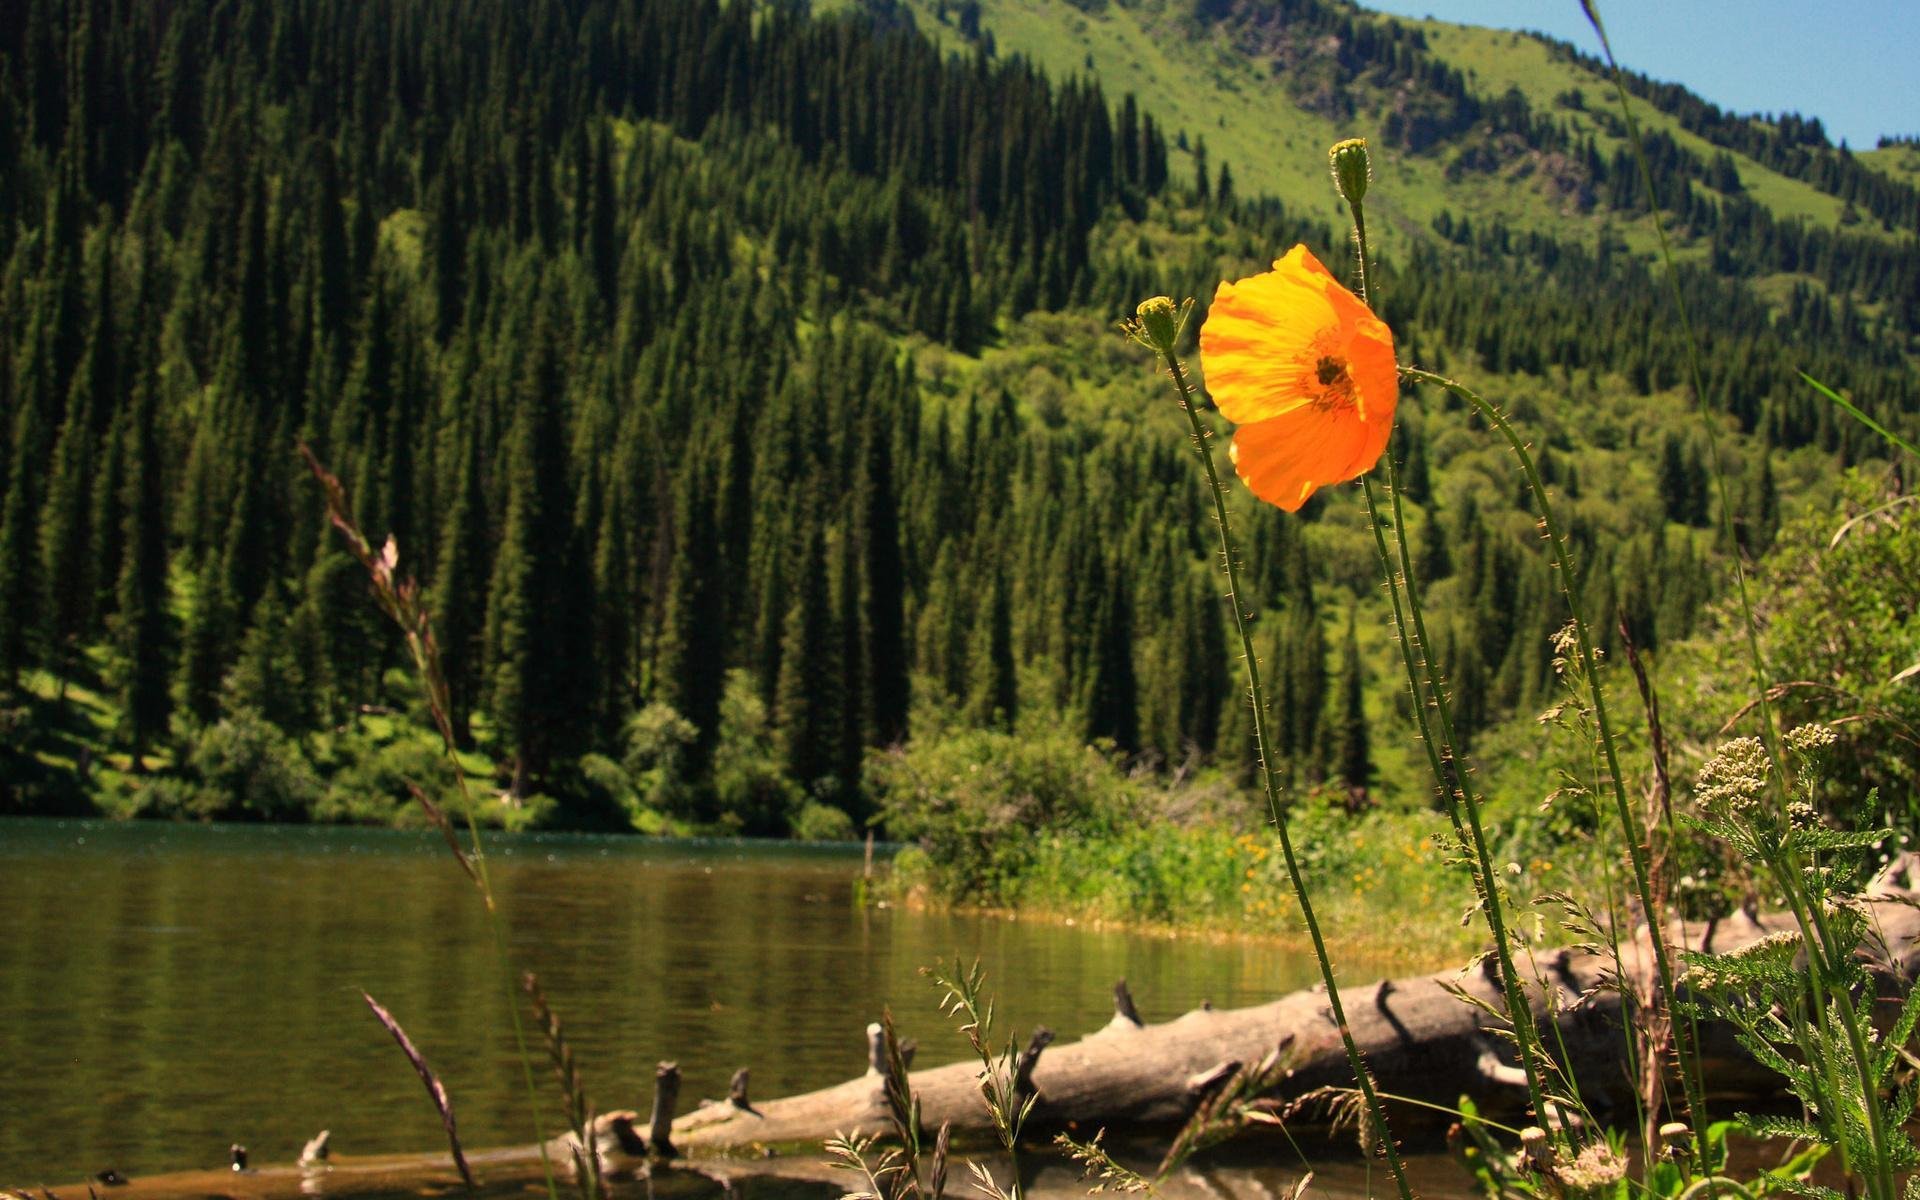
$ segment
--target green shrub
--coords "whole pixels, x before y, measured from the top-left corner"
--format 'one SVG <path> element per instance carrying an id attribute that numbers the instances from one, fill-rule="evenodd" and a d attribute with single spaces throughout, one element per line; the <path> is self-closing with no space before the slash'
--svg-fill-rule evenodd
<path id="1" fill-rule="evenodd" d="M 322 784 L 299 747 L 252 709 L 241 708 L 203 730 L 188 761 L 203 790 L 194 815 L 230 819 L 306 821 L 325 792 Z"/>
<path id="2" fill-rule="evenodd" d="M 669 704 L 655 701 L 631 716 L 626 728 L 626 749 L 622 765 L 630 780 L 641 807 L 681 817 L 693 815 L 697 795 L 687 772 L 687 753 L 698 737 L 698 729 Z"/>
<path id="3" fill-rule="evenodd" d="M 419 824 L 424 821 L 409 785 L 418 786 L 449 815 L 457 814 L 459 801 L 452 763 L 441 750 L 426 742 L 405 741 L 382 746 L 362 746 L 330 780 L 326 793 L 314 811 L 315 820 L 363 824 Z"/>
<path id="4" fill-rule="evenodd" d="M 1017 900 L 1021 878 L 1031 869 L 1039 842 L 1048 835 L 1081 838 L 1106 834 L 1140 821 L 1144 788 L 1121 773 L 1104 754 L 1057 729 L 1037 729 L 1016 734 L 985 730 L 925 734 L 908 745 L 873 754 L 867 762 L 867 785 L 892 836 L 918 842 L 927 854 L 928 884 L 945 897 L 964 902 L 1003 906 Z"/>
<path id="5" fill-rule="evenodd" d="M 856 840 L 856 830 L 852 818 L 839 808 L 808 799 L 801 807 L 792 820 L 792 836 L 799 841 L 826 842 L 842 842 Z"/>
<path id="6" fill-rule="evenodd" d="M 748 672 L 737 670 L 728 673 L 720 711 L 720 726 L 712 764 L 711 787 L 720 822 L 749 836 L 776 836 L 785 833 L 803 797 L 800 788 L 786 774 L 766 709 Z M 825 837 L 810 840 L 844 840 L 852 835 L 850 820 L 846 837 Z M 815 809 L 827 806 L 808 804 Z"/>
<path id="7" fill-rule="evenodd" d="M 110 803 L 103 805 L 114 817 L 209 820 L 218 816 L 223 797 L 190 779 L 175 775 L 150 774 L 142 776 L 123 775 L 114 781 Z"/>

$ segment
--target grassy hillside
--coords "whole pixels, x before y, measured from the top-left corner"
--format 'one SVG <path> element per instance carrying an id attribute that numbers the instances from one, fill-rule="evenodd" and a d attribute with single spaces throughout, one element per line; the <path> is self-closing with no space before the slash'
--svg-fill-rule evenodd
<path id="1" fill-rule="evenodd" d="M 1371 137 L 1377 173 L 1392 182 L 1377 202 L 1382 213 L 1404 231 L 1424 231 L 1441 212 L 1573 240 L 1611 237 L 1644 254 L 1656 249 L 1650 227 L 1595 204 L 1566 158 L 1510 137 L 1487 137 L 1474 130 L 1413 152 L 1379 135 L 1389 113 L 1405 106 L 1411 88 L 1379 70 L 1365 72 L 1332 103 L 1302 102 L 1298 79 L 1343 49 L 1330 37 L 1303 48 L 1248 32 L 1244 21 L 1200 19 L 1191 0 L 980 0 L 980 21 L 1000 53 L 1026 54 L 1056 77 L 1091 74 L 1113 93 L 1134 92 L 1189 149 L 1204 137 L 1212 171 L 1228 162 L 1241 194 L 1270 194 L 1307 219 L 1339 222 L 1339 204 L 1313 165 L 1324 147 L 1343 136 Z M 1537 116 L 1549 116 L 1578 140 L 1590 138 L 1603 161 L 1629 149 L 1608 78 L 1543 37 L 1430 20 L 1415 21 L 1350 6 L 1329 5 L 1365 24 L 1417 34 L 1432 57 L 1463 74 L 1470 94 L 1491 104 L 1515 88 Z M 1635 111 L 1645 133 L 1670 136 L 1681 149 L 1708 161 L 1723 153 L 1731 159 L 1743 195 L 1779 219 L 1837 229 L 1848 202 L 1684 128 L 1676 116 L 1639 101 Z M 962 44 L 951 0 L 908 0 L 924 30 L 952 45 Z M 1920 155 L 1910 147 L 1859 155 L 1911 183 L 1920 178 Z M 1867 219 L 1857 233 L 1912 243 L 1913 233 Z M 1700 258 L 1705 249 L 1681 230 L 1682 258 Z M 1192 174 L 1193 156 L 1183 151 L 1174 165 L 1175 177 Z M 1351 105 L 1351 116 L 1326 110 Z"/>

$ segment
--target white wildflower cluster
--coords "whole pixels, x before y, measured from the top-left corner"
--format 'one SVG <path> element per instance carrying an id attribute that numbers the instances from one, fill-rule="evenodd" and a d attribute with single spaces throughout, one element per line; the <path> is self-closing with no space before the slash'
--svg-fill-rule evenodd
<path id="1" fill-rule="evenodd" d="M 1560 1179 L 1569 1197 L 1596 1197 L 1610 1192 L 1626 1175 L 1628 1161 L 1604 1141 L 1596 1141 L 1582 1149 L 1576 1157 L 1559 1171 Z"/>
<path id="2" fill-rule="evenodd" d="M 1770 933 L 1748 944 L 1727 952 L 1724 957 L 1731 959 L 1757 959 L 1776 954 L 1789 955 L 1797 950 L 1801 941 L 1801 933 L 1795 929 Z"/>
<path id="3" fill-rule="evenodd" d="M 1819 823 L 1818 813 L 1814 805 L 1804 800 L 1793 800 L 1786 806 L 1790 827 L 1797 829 L 1807 829 L 1813 827 Z"/>
<path id="4" fill-rule="evenodd" d="M 1697 799 L 1710 809 L 1723 811 L 1732 815 L 1749 814 L 1756 810 L 1770 772 L 1770 762 L 1764 746 L 1758 739 L 1743 736 L 1724 743 L 1713 757 L 1702 766 L 1696 777 L 1695 792 Z"/>
<path id="5" fill-rule="evenodd" d="M 1796 727 L 1785 735 L 1787 743 L 1793 750 L 1803 755 L 1813 756 L 1837 743 L 1837 735 L 1829 724 L 1811 723 Z"/>

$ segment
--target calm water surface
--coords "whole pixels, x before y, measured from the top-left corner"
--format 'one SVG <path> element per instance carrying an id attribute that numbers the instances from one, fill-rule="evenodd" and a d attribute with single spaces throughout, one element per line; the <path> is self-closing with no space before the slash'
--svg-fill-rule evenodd
<path id="1" fill-rule="evenodd" d="M 442 1135 L 417 1079 L 359 999 L 362 987 L 392 1010 L 451 1089 L 464 1139 L 470 1147 L 532 1140 L 502 981 L 479 898 L 435 836 L 386 831 L 5 820 L 0 835 L 0 1185 L 69 1181 L 111 1165 L 129 1174 L 223 1165 L 229 1142 L 246 1143 L 256 1162 L 289 1161 L 323 1127 L 341 1154 L 434 1149 Z M 965 1045 L 941 1020 L 921 968 L 958 956 L 982 959 L 1009 1034 L 1043 1022 L 1072 1039 L 1109 1019 L 1111 982 L 1127 977 L 1147 1021 L 1165 1020 L 1207 999 L 1222 1007 L 1257 1003 L 1317 979 L 1312 961 L 1276 949 L 854 906 L 859 851 L 782 845 L 559 836 L 492 837 L 488 844 L 515 965 L 536 969 L 572 1040 L 597 1107 L 647 1106 L 656 1062 L 675 1059 L 684 1071 L 683 1105 L 724 1094 L 732 1071 L 750 1066 L 754 1095 L 766 1097 L 837 1083 L 864 1070 L 864 1025 L 889 1004 L 926 1065 L 960 1057 Z M 559 1122 L 550 1073 L 538 1065 L 549 1133 Z M 1344 975 L 1369 977 L 1368 963 L 1343 961 Z"/>

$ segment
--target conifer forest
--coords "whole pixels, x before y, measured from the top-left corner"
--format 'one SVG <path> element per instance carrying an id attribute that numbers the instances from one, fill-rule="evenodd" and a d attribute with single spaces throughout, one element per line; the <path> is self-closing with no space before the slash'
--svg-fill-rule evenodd
<path id="1" fill-rule="evenodd" d="M 944 1200 L 951 1151 L 987 1199 L 1303 1197 L 1328 1151 L 1319 1194 L 1502 1200 L 1914 1200 L 1920 991 L 1920 140 L 1905 130 L 1855 148 L 1809 113 L 1741 113 L 1617 60 L 1602 0 L 1564 0 L 1580 43 L 1325 0 L 0 0 L 0 1065 L 0 1200 L 67 1200 L 136 1182 L 129 1200 L 421 1199 L 463 1187 L 501 1200 L 755 1195 L 760 1200 Z"/>
<path id="2" fill-rule="evenodd" d="M 1154 292 L 1199 298 L 1181 350 L 1190 352 L 1213 288 L 1303 241 L 1335 264 L 1347 234 L 1325 211 L 1235 183 L 1249 174 L 1140 94 L 1083 70 L 1050 73 L 982 28 L 980 4 L 808 6 L 783 0 L 20 1 L 0 53 L 0 811 L 379 823 L 410 819 L 408 781 L 444 793 L 456 764 L 480 785 L 491 824 L 844 837 L 928 834 L 909 796 L 944 751 L 1068 738 L 1130 781 L 1207 778 L 1234 794 L 1253 780 L 1250 724 L 1199 479 L 1169 398 L 1113 326 Z M 1735 709 L 1709 696 L 1731 638 L 1723 568 L 1735 556 L 1783 589 L 1767 626 L 1788 709 L 1851 714 L 1849 774 L 1911 804 L 1913 691 L 1884 686 L 1913 645 L 1912 575 L 1859 645 L 1834 649 L 1804 625 L 1858 579 L 1808 579 L 1805 515 L 1897 496 L 1912 464 L 1800 379 L 1803 370 L 1910 437 L 1920 408 L 1920 185 L 1829 142 L 1817 122 L 1738 120 L 1678 87 L 1625 77 L 1651 124 L 1641 174 L 1591 55 L 1549 46 L 1557 71 L 1590 72 L 1588 95 L 1490 94 L 1413 27 L 1329 0 L 1260 4 L 1145 4 L 1162 26 L 1261 44 L 1298 66 L 1280 85 L 1307 111 L 1365 126 L 1391 194 L 1391 162 L 1442 163 L 1465 199 L 1430 194 L 1378 236 L 1379 316 L 1397 331 L 1402 362 L 1475 372 L 1525 428 L 1561 509 L 1602 653 L 1659 661 L 1677 721 L 1708 731 Z M 1248 606 L 1271 691 L 1273 757 L 1297 790 L 1397 808 L 1428 804 L 1356 493 L 1329 487 L 1295 517 L 1236 496 Z M 1552 636 L 1566 620 L 1525 489 L 1478 415 L 1441 389 L 1408 386 L 1391 446 L 1463 744 L 1516 745 L 1559 691 Z M 425 589 L 460 756 L 439 755 L 404 657 L 296 451 L 302 444 L 343 481 L 357 522 Z M 1692 326 L 1678 324 L 1642 230 L 1651 195 L 1683 251 L 1674 275 Z M 1778 211 L 1741 177 L 1758 173 L 1847 211 L 1834 225 Z M 1687 414 L 1687 337 L 1696 335 L 1712 446 Z M 1911 517 L 1871 551 L 1894 580 L 1914 553 Z"/>

